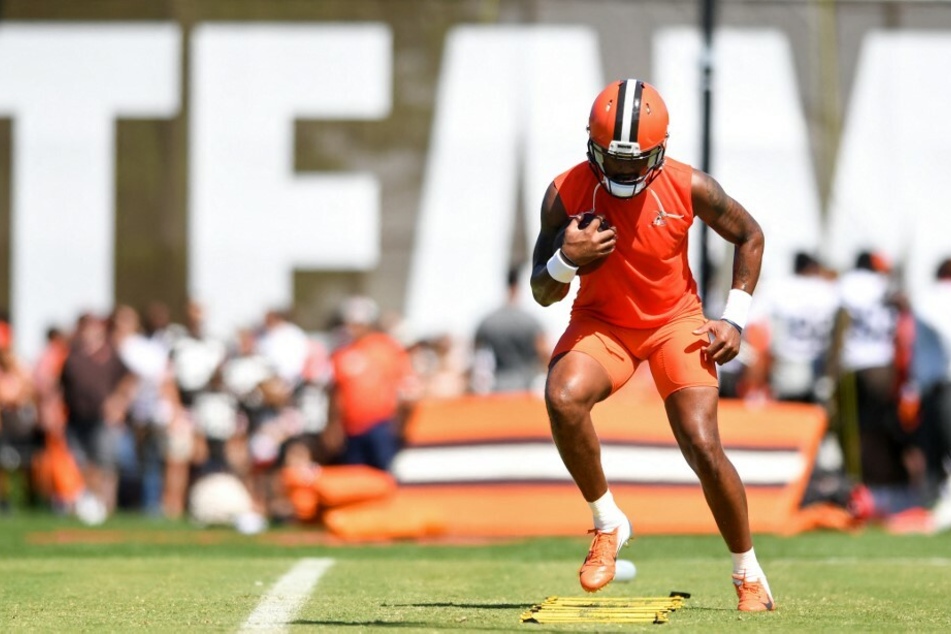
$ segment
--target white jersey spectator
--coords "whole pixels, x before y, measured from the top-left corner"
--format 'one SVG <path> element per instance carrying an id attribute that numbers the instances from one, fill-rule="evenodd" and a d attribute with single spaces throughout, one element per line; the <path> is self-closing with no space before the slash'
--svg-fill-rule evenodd
<path id="1" fill-rule="evenodd" d="M 766 328 L 769 342 L 769 380 L 771 393 L 776 399 L 812 401 L 816 398 L 814 391 L 817 382 L 824 374 L 824 362 L 831 340 L 839 299 L 835 282 L 825 275 L 820 263 L 808 254 L 798 253 L 795 259 L 793 275 L 767 283 L 756 295 L 750 321 Z"/>
<path id="2" fill-rule="evenodd" d="M 850 475 L 859 475 L 874 499 L 874 513 L 883 516 L 899 512 L 920 504 L 919 490 L 914 484 L 920 477 L 923 457 L 909 428 L 902 424 L 899 409 L 899 395 L 904 369 L 899 366 L 897 355 L 900 295 L 892 293 L 889 280 L 890 268 L 881 256 L 864 251 L 857 258 L 855 268 L 842 276 L 839 285 L 843 311 L 847 317 L 838 359 L 843 372 L 840 378 L 838 407 L 841 429 L 856 429 L 858 437 L 843 443 L 845 456 L 860 456 L 859 465 L 847 457 L 847 469 Z"/>
<path id="3" fill-rule="evenodd" d="M 860 266 L 842 275 L 839 282 L 839 290 L 842 309 L 847 313 L 849 320 L 844 336 L 841 357 L 842 368 L 847 371 L 892 365 L 895 355 L 895 333 L 897 325 L 897 309 L 889 303 L 890 284 L 888 276 L 871 265 L 867 268 Z"/>
<path id="4" fill-rule="evenodd" d="M 233 394 L 247 407 L 260 407 L 263 403 L 263 395 L 260 389 L 262 385 L 274 377 L 275 373 L 271 364 L 265 356 L 256 351 L 257 344 L 253 330 L 242 329 L 238 331 L 235 349 L 222 366 L 222 376 L 224 387 Z"/>
<path id="5" fill-rule="evenodd" d="M 171 355 L 174 375 L 184 405 L 190 405 L 195 395 L 208 386 L 219 367 L 225 359 L 227 350 L 223 342 L 207 336 L 204 332 L 204 309 L 198 302 L 189 301 L 186 308 L 186 319 L 185 332 L 177 335 L 174 339 Z"/>
<path id="6" fill-rule="evenodd" d="M 171 415 L 171 406 L 163 399 L 162 386 L 169 376 L 169 351 L 162 342 L 145 336 L 141 331 L 138 313 L 131 306 L 121 305 L 115 309 L 113 316 L 114 335 L 118 354 L 123 363 L 138 378 L 138 384 L 129 414 L 133 422 L 140 425 L 166 425 Z"/>
<path id="7" fill-rule="evenodd" d="M 276 311 L 269 311 L 265 318 L 265 330 L 258 342 L 258 350 L 269 362 L 278 376 L 292 388 L 301 383 L 311 350 L 311 343 L 306 333 L 299 327 L 291 322 L 283 315 Z"/>

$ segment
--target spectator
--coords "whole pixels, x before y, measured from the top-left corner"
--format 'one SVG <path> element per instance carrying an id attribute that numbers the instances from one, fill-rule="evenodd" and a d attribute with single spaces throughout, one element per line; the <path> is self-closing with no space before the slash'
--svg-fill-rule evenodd
<path id="1" fill-rule="evenodd" d="M 507 277 L 507 297 L 504 304 L 484 317 L 477 327 L 475 338 L 475 352 L 473 374 L 473 391 L 480 393 L 490 391 L 499 392 L 526 391 L 538 386 L 544 379 L 545 367 L 550 355 L 550 350 L 545 333 L 540 321 L 519 305 L 520 276 L 521 267 L 517 265 L 510 268 Z"/>
<path id="2" fill-rule="evenodd" d="M 421 396 L 434 399 L 459 397 L 467 392 L 468 386 L 466 353 L 461 349 L 463 347 L 450 335 L 444 334 L 414 342 L 409 348 L 414 369 L 421 382 Z"/>
<path id="3" fill-rule="evenodd" d="M 204 306 L 195 300 L 189 300 L 186 306 L 186 315 L 184 331 L 171 335 L 171 356 L 173 371 L 179 392 L 179 398 L 184 406 L 190 406 L 195 395 L 207 386 L 225 358 L 226 350 L 224 343 L 207 335 L 204 330 Z M 170 328 L 164 332 L 174 333 L 179 329 Z"/>
<path id="4" fill-rule="evenodd" d="M 186 490 L 189 484 L 191 466 L 209 462 L 209 451 L 219 448 L 210 437 L 218 431 L 218 425 L 233 429 L 236 423 L 226 415 L 219 415 L 219 409 L 215 407 L 218 391 L 213 384 L 227 353 L 225 343 L 205 333 L 205 307 L 197 300 L 189 299 L 185 306 L 184 325 L 169 324 L 161 308 L 152 307 L 150 314 L 151 339 L 165 342 L 170 348 L 171 367 L 179 409 L 167 429 L 168 445 L 166 471 L 166 514 L 178 517 L 184 510 L 185 503 L 178 492 Z M 212 393 L 210 399 L 203 400 L 204 394 Z"/>
<path id="5" fill-rule="evenodd" d="M 756 330 L 763 330 L 762 340 L 766 345 L 756 351 L 756 362 L 751 364 L 745 388 L 751 390 L 767 388 L 771 397 L 778 400 L 806 402 L 825 402 L 832 392 L 823 379 L 826 374 L 826 361 L 838 305 L 838 296 L 836 286 L 817 259 L 802 251 L 794 256 L 794 274 L 766 285 L 755 301 L 750 323 L 745 334 L 752 340 Z"/>
<path id="6" fill-rule="evenodd" d="M 928 476 L 929 498 L 936 496 L 938 487 L 948 476 L 951 469 L 951 257 L 942 261 L 936 271 L 934 286 L 923 297 L 918 307 L 917 316 L 915 346 L 913 358 L 913 375 L 920 394 L 920 421 L 923 445 L 925 449 Z"/>
<path id="7" fill-rule="evenodd" d="M 12 345 L 12 335 L 9 323 L 0 320 L 0 512 L 9 510 L 15 481 L 26 496 L 26 502 L 31 503 L 34 499 L 30 468 L 34 452 L 38 449 L 40 436 L 36 423 L 36 412 L 33 402 L 34 389 L 30 373 L 14 352 Z"/>
<path id="8" fill-rule="evenodd" d="M 130 306 L 118 305 L 113 312 L 113 338 L 120 358 L 136 377 L 136 387 L 129 410 L 130 439 L 134 444 L 134 463 L 127 465 L 130 478 L 138 484 L 139 495 L 132 497 L 147 514 L 157 515 L 164 514 L 166 451 L 168 444 L 168 428 L 179 406 L 169 359 L 170 350 L 162 338 L 145 336 L 142 331 L 138 312 Z"/>
<path id="9" fill-rule="evenodd" d="M 322 440 L 331 452 L 339 452 L 339 461 L 345 464 L 363 464 L 387 471 L 400 446 L 403 422 L 417 396 L 418 388 L 408 353 L 399 342 L 376 327 L 380 312 L 371 298 L 357 296 L 346 299 L 341 306 L 341 319 L 347 340 L 332 353 L 333 378 L 330 389 L 330 404 L 328 424 Z"/>
<path id="10" fill-rule="evenodd" d="M 292 407 L 299 414 L 302 432 L 299 439 L 308 444 L 308 449 L 315 461 L 327 462 L 328 458 L 319 454 L 319 438 L 326 428 L 329 414 L 329 398 L 328 391 L 332 373 L 329 348 L 322 338 L 310 338 L 309 351 L 304 368 L 302 384 L 295 390 L 292 399 Z"/>
<path id="11" fill-rule="evenodd" d="M 221 367 L 221 388 L 233 395 L 252 428 L 256 428 L 268 418 L 273 417 L 273 408 L 286 402 L 288 395 L 269 360 L 259 352 L 254 331 L 243 327 L 237 333 L 233 351 L 227 357 Z"/>
<path id="12" fill-rule="evenodd" d="M 226 372 L 223 366 L 222 370 L 216 371 L 202 390 L 194 394 L 189 411 L 190 418 L 200 439 L 199 464 L 199 471 L 203 473 L 227 471 L 235 474 L 245 479 L 249 470 L 249 462 L 247 444 L 247 418 L 241 410 L 239 399 L 227 385 L 224 377 Z"/>
<path id="13" fill-rule="evenodd" d="M 283 443 L 290 437 L 301 433 L 305 424 L 304 417 L 296 406 L 295 396 L 304 386 L 304 377 L 311 348 L 309 339 L 301 329 L 276 312 L 270 311 L 265 318 L 265 329 L 260 333 L 245 329 L 239 331 L 236 352 L 229 356 L 222 368 L 223 386 L 237 399 L 242 416 L 238 421 L 247 423 L 240 427 L 237 434 L 229 443 L 231 464 L 243 478 L 254 500 L 256 508 L 265 509 L 273 487 L 274 473 Z M 244 458 L 239 462 L 239 448 L 243 448 Z"/>
<path id="14" fill-rule="evenodd" d="M 94 506 L 101 506 L 103 514 L 111 513 L 116 507 L 118 479 L 117 466 L 119 445 L 125 426 L 125 417 L 135 389 L 135 378 L 121 359 L 109 337 L 105 320 L 91 314 L 84 314 L 78 319 L 75 338 L 63 366 L 61 377 L 64 402 L 68 413 L 67 432 L 72 450 L 80 464 L 87 490 L 93 497 Z M 98 511 L 91 516 L 101 516 Z"/>
<path id="15" fill-rule="evenodd" d="M 33 380 L 36 392 L 38 423 L 46 433 L 52 432 L 65 433 L 65 412 L 59 382 L 59 378 L 70 348 L 69 338 L 66 333 L 55 327 L 47 329 L 46 343 L 33 368 Z"/>
<path id="16" fill-rule="evenodd" d="M 176 340 L 188 333 L 184 326 L 172 322 L 169 307 L 162 301 L 152 301 L 147 304 L 143 318 L 143 326 L 146 337 L 161 344 L 165 349 L 170 351 Z"/>
<path id="17" fill-rule="evenodd" d="M 266 312 L 263 332 L 257 344 L 259 352 L 268 360 L 278 377 L 284 381 L 289 391 L 293 391 L 302 381 L 306 363 L 311 352 L 311 343 L 305 332 L 298 326 L 289 320 L 286 314 L 275 310 Z"/>
<path id="18" fill-rule="evenodd" d="M 42 434 L 43 450 L 34 458 L 33 473 L 38 495 L 49 501 L 54 510 L 63 511 L 73 508 L 83 489 L 82 478 L 73 456 L 69 450 L 66 437 L 66 412 L 60 386 L 60 378 L 65 360 L 69 353 L 70 341 L 66 332 L 52 326 L 46 332 L 46 343 L 33 368 L 33 377 L 38 426 Z"/>
<path id="19" fill-rule="evenodd" d="M 912 436 L 902 427 L 899 417 L 899 374 L 896 362 L 896 338 L 899 314 L 890 285 L 890 266 L 883 256 L 866 251 L 859 254 L 854 269 L 842 275 L 839 282 L 840 306 L 836 340 L 833 344 L 831 360 L 833 371 L 841 369 L 838 387 L 837 419 L 848 474 L 858 479 L 868 487 L 874 501 L 875 515 L 886 515 L 905 510 L 920 503 L 911 482 L 915 474 L 909 472 L 909 466 L 919 464 L 920 450 L 914 445 Z"/>
<path id="20" fill-rule="evenodd" d="M 301 328 L 292 322 L 284 312 L 271 310 L 265 314 L 263 331 L 259 334 L 255 349 L 267 364 L 270 376 L 257 386 L 263 398 L 263 409 L 258 411 L 264 416 L 252 417 L 249 442 L 257 483 L 251 486 L 257 500 L 261 501 L 265 477 L 264 470 L 272 467 L 279 456 L 281 446 L 286 439 L 303 431 L 304 422 L 296 407 L 295 396 L 303 387 L 313 349 L 311 340 Z"/>

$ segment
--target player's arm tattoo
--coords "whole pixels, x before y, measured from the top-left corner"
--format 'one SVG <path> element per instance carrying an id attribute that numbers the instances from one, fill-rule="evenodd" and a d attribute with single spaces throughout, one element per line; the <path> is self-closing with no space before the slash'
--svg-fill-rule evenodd
<path id="1" fill-rule="evenodd" d="M 748 211 L 739 203 L 727 194 L 716 180 L 707 174 L 698 170 L 694 170 L 691 186 L 693 203 L 695 215 L 722 237 L 735 246 L 733 265 L 733 280 L 732 287 L 752 293 L 758 280 L 761 268 L 764 244 L 764 237 L 761 227 Z"/>

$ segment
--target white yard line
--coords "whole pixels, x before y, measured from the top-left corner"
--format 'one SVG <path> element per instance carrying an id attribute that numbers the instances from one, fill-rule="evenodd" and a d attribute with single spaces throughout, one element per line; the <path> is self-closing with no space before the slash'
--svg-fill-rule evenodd
<path id="1" fill-rule="evenodd" d="M 321 577 L 334 563 L 334 559 L 324 558 L 305 558 L 296 563 L 285 575 L 281 577 L 260 601 L 255 609 L 238 632 L 285 632 L 288 626 L 303 604 L 309 597 Z"/>
<path id="2" fill-rule="evenodd" d="M 906 565 L 916 565 L 942 567 L 951 567 L 951 558 L 943 557 L 929 557 L 925 556 L 919 557 L 828 557 L 812 559 L 804 557 L 778 557 L 774 558 L 767 555 L 759 555 L 762 564 L 767 568 L 772 564 L 819 565 L 844 565 L 867 564 Z M 675 559 L 681 563 L 709 563 L 712 559 L 700 558 Z M 637 561 L 636 552 L 633 556 L 629 555 L 625 558 Z"/>

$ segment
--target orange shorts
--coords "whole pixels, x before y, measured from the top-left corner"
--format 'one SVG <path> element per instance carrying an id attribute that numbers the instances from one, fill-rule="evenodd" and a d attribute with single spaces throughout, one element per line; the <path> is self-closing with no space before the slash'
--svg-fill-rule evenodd
<path id="1" fill-rule="evenodd" d="M 700 309 L 674 317 L 671 321 L 657 327 L 646 329 L 633 329 L 618 327 L 592 317 L 573 315 L 569 326 L 556 345 L 552 355 L 553 359 L 569 351 L 582 352 L 594 358 L 609 374 L 612 384 L 612 393 L 617 391 L 630 379 L 641 362 L 647 360 L 657 389 L 663 399 L 678 390 L 688 387 L 702 386 L 719 387 L 715 363 L 701 353 L 710 342 L 706 335 L 695 335 L 691 332 L 707 321 Z"/>

